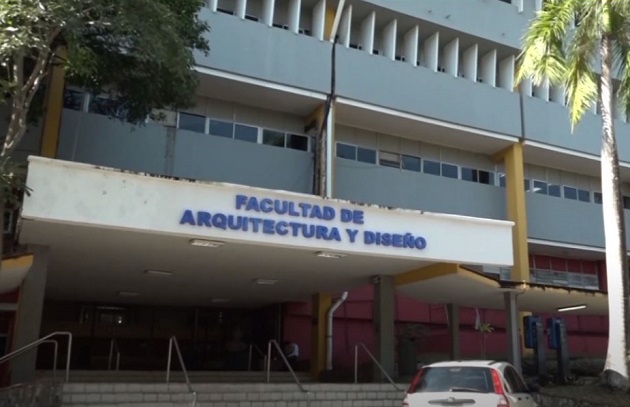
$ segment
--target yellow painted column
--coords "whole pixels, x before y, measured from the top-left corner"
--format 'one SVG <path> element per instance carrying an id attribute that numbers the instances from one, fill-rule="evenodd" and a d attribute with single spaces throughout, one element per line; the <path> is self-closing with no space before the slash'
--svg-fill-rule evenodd
<path id="1" fill-rule="evenodd" d="M 311 375 L 314 380 L 318 380 L 321 374 L 326 368 L 326 343 L 327 321 L 327 313 L 330 308 L 332 303 L 332 299 L 330 294 L 321 293 L 313 296 L 312 303 L 312 336 L 311 359 Z"/>
<path id="2" fill-rule="evenodd" d="M 65 71 L 63 66 L 63 62 L 67 56 L 67 52 L 65 48 L 61 48 L 56 52 L 57 57 L 53 59 L 53 66 L 49 73 L 47 85 L 45 93 L 44 109 L 41 138 L 40 151 L 41 156 L 51 158 L 55 158 L 57 154 L 58 143 L 62 116 L 64 88 L 65 86 Z"/>
<path id="3" fill-rule="evenodd" d="M 521 143 L 517 143 L 497 154 L 496 159 L 504 162 L 506 181 L 506 198 L 507 214 L 508 220 L 514 222 L 514 226 L 512 231 L 514 264 L 512 270 L 511 279 L 515 281 L 524 281 L 529 282 L 530 277 L 528 241 L 526 202 L 524 184 L 524 171 L 523 148 Z"/>
<path id="4" fill-rule="evenodd" d="M 526 200 L 524 184 L 525 180 L 524 173 L 523 146 L 518 142 L 499 153 L 494 157 L 498 161 L 503 161 L 506 179 L 506 203 L 508 220 L 514 222 L 514 226 L 512 231 L 513 239 L 513 249 L 514 263 L 511 274 L 511 280 L 530 282 L 530 274 L 527 221 Z M 524 342 L 523 338 L 524 332 L 523 317 L 532 314 L 527 312 L 520 312 L 518 315 L 519 336 L 522 352 L 524 356 L 530 356 L 534 350 L 524 348 Z"/>
<path id="5" fill-rule="evenodd" d="M 336 9 L 335 8 L 327 7 L 325 12 L 324 31 L 324 39 L 327 40 L 332 40 L 331 36 L 332 32 L 333 25 L 336 13 Z"/>

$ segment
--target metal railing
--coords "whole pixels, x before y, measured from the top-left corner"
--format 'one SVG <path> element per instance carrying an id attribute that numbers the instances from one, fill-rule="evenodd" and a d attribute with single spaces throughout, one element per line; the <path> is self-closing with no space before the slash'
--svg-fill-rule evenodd
<path id="1" fill-rule="evenodd" d="M 248 357 L 248 371 L 252 371 L 252 365 L 253 353 L 254 349 L 263 359 L 263 364 L 265 371 L 266 369 L 268 360 L 266 355 L 264 353 L 258 346 L 254 344 L 250 344 L 249 346 Z"/>
<path id="2" fill-rule="evenodd" d="M 359 349 L 362 348 L 384 375 L 396 390 L 401 391 L 405 391 L 398 387 L 394 381 L 375 357 L 369 350 L 364 343 L 360 342 L 355 345 L 354 352 L 354 384 L 358 383 L 358 361 Z"/>
<path id="3" fill-rule="evenodd" d="M 120 362 L 120 358 L 121 354 L 115 338 L 112 338 L 110 342 L 110 347 L 108 361 L 108 370 L 112 370 L 112 362 L 115 351 L 116 358 L 115 372 L 119 372 Z"/>
<path id="4" fill-rule="evenodd" d="M 172 356 L 173 348 L 175 348 L 176 353 L 178 357 L 184 376 L 187 387 L 193 398 L 191 406 L 194 407 L 196 406 L 197 396 L 197 392 L 193 390 L 183 358 L 180 349 L 179 345 L 175 336 L 171 336 L 169 340 L 168 357 L 167 363 L 166 378 L 166 383 L 170 383 L 170 376 Z"/>
<path id="5" fill-rule="evenodd" d="M 68 336 L 68 343 L 66 359 L 65 378 L 65 382 L 69 382 L 70 363 L 72 347 L 72 333 L 63 331 L 58 331 L 47 335 L 20 348 L 1 357 L 0 360 L 0 364 L 4 363 L 33 349 L 34 349 L 45 343 L 49 343 L 54 342 L 55 346 L 54 364 L 53 371 L 53 378 L 55 378 L 57 361 L 58 344 L 56 340 L 50 339 L 56 336 Z"/>
<path id="6" fill-rule="evenodd" d="M 282 360 L 290 372 L 296 384 L 301 391 L 306 394 L 307 402 L 307 406 L 310 405 L 310 392 L 306 389 L 304 387 L 295 373 L 289 362 L 284 354 L 282 349 L 276 340 L 271 340 L 268 342 L 267 353 L 267 364 L 266 369 L 267 383 L 271 382 L 270 381 L 271 371 L 271 361 L 272 345 L 276 348 Z"/>

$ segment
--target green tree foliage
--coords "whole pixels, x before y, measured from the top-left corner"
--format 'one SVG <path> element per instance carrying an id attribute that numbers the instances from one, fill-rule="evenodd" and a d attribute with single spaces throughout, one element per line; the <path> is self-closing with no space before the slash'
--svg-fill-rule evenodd
<path id="1" fill-rule="evenodd" d="M 602 125 L 601 174 L 609 307 L 609 338 L 607 358 L 603 376 L 604 383 L 616 388 L 628 389 L 628 345 L 630 325 L 628 319 L 628 267 L 627 263 L 624 212 L 622 201 L 618 154 L 614 130 L 613 75 L 618 79 L 617 103 L 626 113 L 630 113 L 630 0 L 544 0 L 542 9 L 532 22 L 524 37 L 516 81 L 531 79 L 536 86 L 548 80 L 551 85 L 564 87 L 572 129 L 576 126 L 587 110 L 596 102 L 601 106 Z"/>

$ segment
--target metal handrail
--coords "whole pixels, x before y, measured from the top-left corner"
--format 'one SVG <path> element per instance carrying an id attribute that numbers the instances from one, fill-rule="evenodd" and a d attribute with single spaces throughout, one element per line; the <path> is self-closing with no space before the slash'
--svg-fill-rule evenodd
<path id="1" fill-rule="evenodd" d="M 42 344 L 47 343 L 52 343 L 54 346 L 53 367 L 53 381 L 56 381 L 56 374 L 58 355 L 58 341 L 53 339 L 49 339 L 42 342 Z"/>
<path id="2" fill-rule="evenodd" d="M 192 394 L 193 398 L 191 406 L 195 407 L 197 399 L 197 392 L 193 390 L 190 381 L 188 374 L 177 340 L 175 336 L 171 336 L 169 340 L 168 358 L 167 362 L 166 379 L 166 383 L 170 383 L 170 375 L 172 355 L 173 346 L 174 347 L 178 357 L 185 379 L 189 392 Z"/>
<path id="3" fill-rule="evenodd" d="M 369 350 L 364 343 L 360 342 L 355 345 L 354 354 L 354 384 L 358 383 L 358 354 L 359 348 L 362 348 L 372 360 L 396 390 L 400 391 L 404 391 L 403 389 L 399 388 L 390 376 L 383 367 Z"/>
<path id="4" fill-rule="evenodd" d="M 280 346 L 276 340 L 271 340 L 268 342 L 267 365 L 267 383 L 271 382 L 270 381 L 271 361 L 272 344 L 274 345 L 282 359 L 284 363 L 289 370 L 292 375 L 295 382 L 298 387 L 302 392 L 307 394 L 307 401 L 308 399 L 309 390 L 305 389 L 292 368 Z"/>
<path id="5" fill-rule="evenodd" d="M 111 370 L 112 361 L 114 353 L 114 349 L 116 352 L 116 362 L 115 369 L 117 373 L 119 370 L 121 353 L 117 344 L 116 338 L 112 338 L 110 342 L 110 347 L 108 361 L 108 370 Z"/>
<path id="6" fill-rule="evenodd" d="M 68 336 L 68 344 L 66 360 L 66 365 L 65 382 L 69 382 L 70 363 L 72 347 L 72 333 L 63 331 L 58 331 L 47 335 L 20 348 L 5 355 L 0 358 L 0 364 L 4 363 L 22 354 L 39 346 L 44 343 L 49 343 L 52 337 L 57 336 Z M 54 361 L 56 365 L 56 355 Z"/>
<path id="7" fill-rule="evenodd" d="M 248 371 L 251 371 L 252 365 L 252 361 L 253 353 L 254 349 L 261 357 L 263 357 L 264 361 L 263 365 L 266 370 L 267 362 L 267 357 L 264 353 L 258 346 L 254 344 L 250 344 L 249 346 L 248 359 Z"/>

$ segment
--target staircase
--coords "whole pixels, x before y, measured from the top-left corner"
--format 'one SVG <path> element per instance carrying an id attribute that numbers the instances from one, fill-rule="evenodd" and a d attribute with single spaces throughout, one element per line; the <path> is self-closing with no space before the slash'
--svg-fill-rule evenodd
<path id="1" fill-rule="evenodd" d="M 297 373 L 305 391 L 300 390 L 289 372 L 271 372 L 271 383 L 266 383 L 266 376 L 264 372 L 254 372 L 189 372 L 190 381 L 196 394 L 196 407 L 203 407 L 398 407 L 402 405 L 403 392 L 395 389 L 391 384 L 336 384 L 314 383 L 306 373 Z M 193 396 L 188 389 L 181 372 L 172 372 L 170 384 L 165 383 L 165 371 L 148 372 L 144 371 L 71 371 L 70 383 L 62 385 L 60 407 L 92 407 L 96 406 L 111 407 L 183 407 L 192 406 Z M 38 372 L 39 381 L 48 381 L 52 376 L 51 372 Z M 405 389 L 407 384 L 399 384 L 398 388 Z"/>
<path id="2" fill-rule="evenodd" d="M 308 393 L 304 393 L 293 383 L 240 383 L 236 384 L 220 383 L 192 384 L 197 394 L 196 406 L 201 407 L 375 407 L 401 407 L 403 394 L 393 388 L 392 384 L 308 384 L 304 386 Z M 185 384 L 112 383 L 71 383 L 63 386 L 62 407 L 106 406 L 111 407 L 147 407 L 151 406 L 162 407 L 183 407 L 192 405 L 193 395 L 189 393 Z"/>

